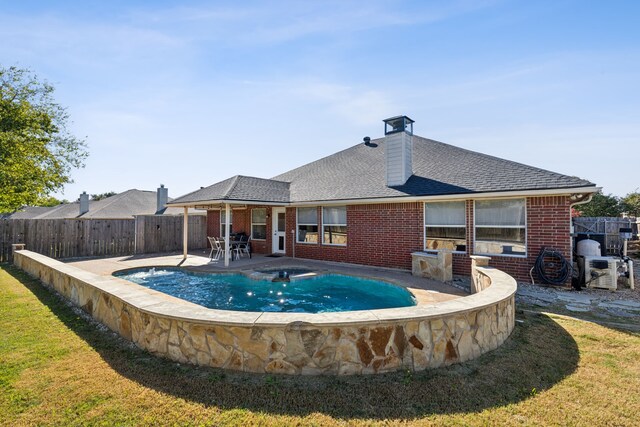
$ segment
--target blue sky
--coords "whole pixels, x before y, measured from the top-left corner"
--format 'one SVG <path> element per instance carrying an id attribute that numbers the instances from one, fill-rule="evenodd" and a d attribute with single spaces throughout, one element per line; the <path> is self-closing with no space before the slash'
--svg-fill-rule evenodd
<path id="1" fill-rule="evenodd" d="M 622 195 L 640 188 L 640 25 L 640 2 L 530 1 L 313 1 L 253 2 L 6 1 L 0 0 L 0 65 L 28 67 L 56 86 L 56 99 L 70 110 L 75 135 L 87 137 L 90 153 L 86 168 L 72 173 L 75 181 L 57 195 L 74 201 L 81 192 L 97 193 L 135 188 L 153 190 L 162 182 L 174 197 L 238 174 L 268 178 L 361 142 L 364 136 L 382 137 L 382 119 L 403 113 L 415 120 L 415 134 L 466 148 L 593 181 L 607 193 Z"/>

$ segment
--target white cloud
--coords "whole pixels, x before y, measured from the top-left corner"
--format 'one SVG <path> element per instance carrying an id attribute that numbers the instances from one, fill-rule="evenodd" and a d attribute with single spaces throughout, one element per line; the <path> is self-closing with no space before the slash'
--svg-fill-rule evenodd
<path id="1" fill-rule="evenodd" d="M 348 34 L 378 28 L 432 23 L 491 6 L 497 2 L 495 0 L 475 1 L 466 1 L 462 0 L 437 3 L 425 3 L 418 5 L 396 0 L 369 2 L 337 0 L 317 2 L 288 1 L 270 2 L 235 2 L 231 5 L 225 4 L 171 7 L 163 9 L 135 9 L 130 14 L 132 20 L 143 26 L 152 25 L 164 28 L 179 26 L 193 41 L 199 38 L 208 39 L 215 39 L 222 43 L 229 44 L 239 43 L 260 45 L 281 43 L 312 35 L 327 35 Z"/>

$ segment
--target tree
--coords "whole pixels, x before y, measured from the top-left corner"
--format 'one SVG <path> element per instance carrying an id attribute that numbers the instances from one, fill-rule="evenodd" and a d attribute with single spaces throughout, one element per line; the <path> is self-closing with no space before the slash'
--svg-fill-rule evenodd
<path id="1" fill-rule="evenodd" d="M 42 198 L 41 198 L 33 205 L 37 206 L 48 207 L 56 206 L 62 204 L 67 204 L 70 202 L 66 199 L 60 200 L 52 196 L 47 196 Z"/>
<path id="2" fill-rule="evenodd" d="M 580 216 L 587 217 L 618 217 L 622 212 L 622 207 L 619 198 L 610 194 L 606 195 L 599 193 L 593 195 L 591 202 L 581 205 L 576 205 L 575 209 L 580 212 Z"/>
<path id="3" fill-rule="evenodd" d="M 24 205 L 33 205 L 47 197 L 51 193 L 62 188 L 64 184 L 72 182 L 70 175 L 72 169 L 84 167 L 84 161 L 88 155 L 85 141 L 74 136 L 67 129 L 69 118 L 66 109 L 55 102 L 53 96 L 54 88 L 45 81 L 39 81 L 32 71 L 15 67 L 5 68 L 0 65 L 0 189 L 0 212 L 12 212 Z"/>
<path id="4" fill-rule="evenodd" d="M 640 217 L 640 194 L 636 188 L 636 191 L 628 194 L 623 198 L 621 202 L 623 211 L 636 218 Z"/>
<path id="5" fill-rule="evenodd" d="M 116 195 L 117 193 L 113 191 L 109 191 L 109 192 L 97 194 L 91 194 L 91 199 L 95 201 L 101 200 L 112 196 Z"/>

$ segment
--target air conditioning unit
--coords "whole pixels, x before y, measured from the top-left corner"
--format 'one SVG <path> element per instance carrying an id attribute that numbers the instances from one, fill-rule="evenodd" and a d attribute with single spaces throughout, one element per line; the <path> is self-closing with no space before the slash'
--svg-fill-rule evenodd
<path id="1" fill-rule="evenodd" d="M 607 257 L 584 256 L 584 279 L 587 287 L 594 288 L 600 288 L 613 290 L 617 290 L 617 280 L 618 276 L 617 272 L 618 262 L 617 258 Z"/>

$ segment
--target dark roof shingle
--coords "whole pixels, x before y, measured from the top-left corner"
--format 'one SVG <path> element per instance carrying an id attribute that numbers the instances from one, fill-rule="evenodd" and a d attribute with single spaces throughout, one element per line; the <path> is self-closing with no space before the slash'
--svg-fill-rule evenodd
<path id="1" fill-rule="evenodd" d="M 272 179 L 291 182 L 291 201 L 298 202 L 309 201 L 443 195 L 511 191 L 536 190 L 594 186 L 591 182 L 575 177 L 568 176 L 453 146 L 413 135 L 413 174 L 403 186 L 387 188 L 385 172 L 385 138 L 373 140 L 371 145 L 359 144 L 350 148 L 277 176 Z"/>
<path id="2" fill-rule="evenodd" d="M 289 202 L 289 182 L 237 175 L 233 177 L 187 194 L 171 201 L 172 204 L 181 203 L 189 203 L 201 201 L 217 201 L 232 200 L 251 201 L 278 202 L 285 203 Z"/>
<path id="3" fill-rule="evenodd" d="M 360 144 L 279 175 L 269 180 L 242 176 L 233 177 L 175 199 L 172 203 L 192 203 L 200 201 L 233 200 L 291 203 L 302 202 L 388 198 L 412 196 L 429 196 L 517 191 L 566 189 L 582 187 L 596 187 L 593 183 L 586 180 L 549 171 L 465 149 L 413 135 L 413 174 L 403 186 L 391 187 L 386 186 L 385 159 L 385 138 L 372 140 L 370 145 Z"/>
<path id="4" fill-rule="evenodd" d="M 136 215 L 151 215 L 156 214 L 157 204 L 157 192 L 132 189 L 97 201 L 89 200 L 89 211 L 80 216 L 79 202 L 68 203 L 46 208 L 27 207 L 23 211 L 12 214 L 7 218 L 16 219 L 71 219 L 75 218 L 90 219 L 121 219 L 132 218 Z M 157 214 L 172 215 L 183 214 L 183 209 L 167 207 Z"/>

